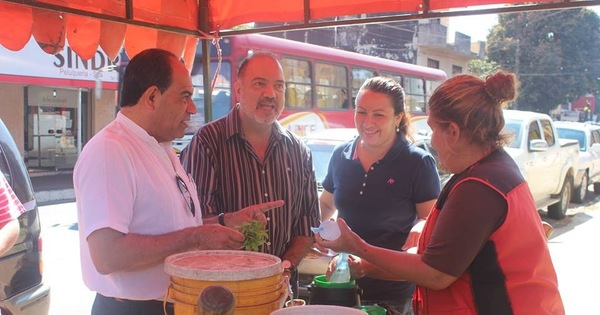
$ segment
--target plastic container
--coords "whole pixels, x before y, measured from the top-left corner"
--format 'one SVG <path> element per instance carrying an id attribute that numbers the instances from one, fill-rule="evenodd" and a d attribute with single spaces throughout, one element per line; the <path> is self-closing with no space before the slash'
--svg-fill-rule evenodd
<path id="1" fill-rule="evenodd" d="M 367 306 L 364 305 L 357 308 L 363 311 L 370 315 L 385 315 L 387 314 L 387 310 L 383 307 L 377 305 L 373 305 Z"/>
<path id="2" fill-rule="evenodd" d="M 313 282 L 316 286 L 323 288 L 349 288 L 357 286 L 354 279 L 350 279 L 350 281 L 342 283 L 337 283 L 331 282 L 326 280 L 326 275 L 319 275 L 314 277 Z"/>
<path id="3" fill-rule="evenodd" d="M 351 279 L 350 269 L 348 263 L 348 253 L 340 253 L 337 260 L 336 268 L 332 274 L 330 278 L 330 282 L 335 283 L 345 283 L 350 281 Z"/>
<path id="4" fill-rule="evenodd" d="M 359 309 L 347 307 L 331 305 L 307 305 L 305 306 L 293 307 L 281 309 L 270 313 L 270 315 L 300 315 L 315 314 L 338 315 L 364 315 L 368 314 L 368 313 Z"/>
<path id="5" fill-rule="evenodd" d="M 309 295 L 309 304 L 314 305 L 332 305 L 352 307 L 356 307 L 361 305 L 360 300 L 360 294 L 361 292 L 354 280 L 344 283 L 334 283 L 327 281 L 325 275 L 320 275 L 315 277 L 312 284 L 308 287 Z"/>
<path id="6" fill-rule="evenodd" d="M 341 234 L 341 232 L 338 225 L 336 221 L 330 220 L 326 220 L 328 221 L 323 221 L 321 222 L 319 227 L 315 228 L 316 227 L 312 227 L 311 230 L 315 233 L 319 233 L 322 238 L 326 240 L 330 240 L 331 241 L 337 239 Z"/>
<path id="7" fill-rule="evenodd" d="M 282 275 L 283 270 L 280 258 L 268 254 L 244 251 L 216 250 L 212 251 L 193 251 L 169 256 L 165 261 L 165 270 L 171 277 L 171 284 L 166 295 L 174 302 L 175 315 L 196 315 L 198 295 L 207 287 L 218 285 L 227 287 L 235 297 L 235 315 L 244 315 L 267 314 L 272 311 L 282 308 L 288 294 Z"/>

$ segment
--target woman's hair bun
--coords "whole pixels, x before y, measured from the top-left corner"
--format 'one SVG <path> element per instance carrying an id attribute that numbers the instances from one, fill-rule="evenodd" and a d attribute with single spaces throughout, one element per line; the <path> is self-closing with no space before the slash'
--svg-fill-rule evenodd
<path id="1" fill-rule="evenodd" d="M 512 101 L 517 98 L 518 81 L 515 74 L 501 71 L 499 71 L 487 77 L 484 84 L 485 89 L 487 94 L 493 99 L 499 103 L 503 103 L 505 102 Z"/>

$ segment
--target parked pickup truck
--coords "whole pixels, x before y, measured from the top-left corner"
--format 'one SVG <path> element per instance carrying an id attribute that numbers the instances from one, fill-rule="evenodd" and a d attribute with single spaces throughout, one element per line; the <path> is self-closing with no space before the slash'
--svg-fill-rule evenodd
<path id="1" fill-rule="evenodd" d="M 569 139 L 573 139 L 578 141 L 580 150 L 578 171 L 575 179 L 575 183 L 573 193 L 573 201 L 579 203 L 583 202 L 587 194 L 588 186 L 593 184 L 595 194 L 600 194 L 600 126 L 587 123 L 564 121 L 557 121 L 555 124 L 560 138 Z"/>
<path id="2" fill-rule="evenodd" d="M 579 145 L 576 140 L 566 139 L 560 139 L 553 121 L 548 115 L 540 113 L 511 110 L 504 110 L 505 126 L 504 131 L 515 136 L 506 148 L 519 167 L 530 188 L 538 209 L 546 207 L 550 218 L 557 219 L 564 218 L 570 201 L 576 173 L 578 169 L 579 157 Z"/>

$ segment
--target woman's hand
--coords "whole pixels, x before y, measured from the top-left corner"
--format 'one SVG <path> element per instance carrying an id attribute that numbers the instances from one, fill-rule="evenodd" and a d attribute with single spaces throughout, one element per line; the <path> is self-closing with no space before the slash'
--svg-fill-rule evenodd
<path id="1" fill-rule="evenodd" d="M 367 275 L 366 266 L 367 266 L 366 261 L 357 256 L 351 255 L 349 255 L 348 265 L 349 263 L 349 265 L 352 278 L 357 279 L 363 278 Z"/>
<path id="2" fill-rule="evenodd" d="M 348 265 L 350 269 L 350 274 L 353 279 L 359 279 L 365 277 L 367 273 L 366 268 L 366 262 L 359 257 L 352 255 L 348 255 Z M 328 281 L 333 273 L 337 267 L 337 263 L 339 256 L 335 256 L 330 262 L 327 269 L 326 273 L 326 277 Z"/>
<path id="3" fill-rule="evenodd" d="M 424 226 L 425 224 L 425 220 L 419 220 L 413 227 L 409 233 L 404 245 L 403 244 L 402 250 L 405 251 L 409 249 L 410 248 L 416 247 L 418 246 L 418 242 Z"/>
<path id="4" fill-rule="evenodd" d="M 327 281 L 329 281 L 331 276 L 337 267 L 337 261 L 339 257 L 340 256 L 335 256 L 329 263 L 328 267 L 326 271 L 326 277 Z"/>
<path id="5" fill-rule="evenodd" d="M 337 239 L 333 240 L 327 240 L 323 239 L 319 233 L 315 234 L 315 238 L 318 245 L 327 248 L 331 249 L 336 252 L 344 252 L 352 254 L 356 254 L 358 252 L 360 244 L 364 244 L 364 242 L 358 235 L 351 231 L 351 230 L 343 219 L 339 218 L 338 217 L 337 221 L 341 234 Z"/>

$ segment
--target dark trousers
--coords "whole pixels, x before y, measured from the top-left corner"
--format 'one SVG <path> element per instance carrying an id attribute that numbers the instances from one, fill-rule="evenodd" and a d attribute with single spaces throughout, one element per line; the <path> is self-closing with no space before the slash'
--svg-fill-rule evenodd
<path id="1" fill-rule="evenodd" d="M 119 299 L 110 297 L 106 297 L 97 293 L 92 308 L 91 314 L 94 315 L 166 315 L 174 315 L 174 307 L 172 303 L 166 303 L 166 314 L 163 307 L 164 303 L 163 301 L 153 300 L 142 301 Z"/>

